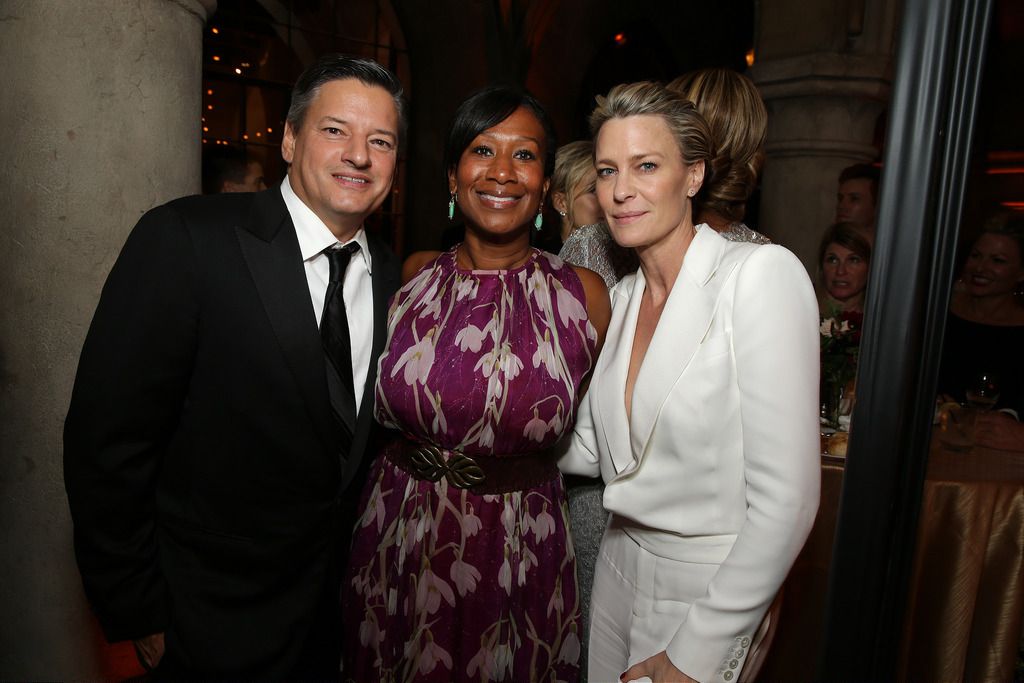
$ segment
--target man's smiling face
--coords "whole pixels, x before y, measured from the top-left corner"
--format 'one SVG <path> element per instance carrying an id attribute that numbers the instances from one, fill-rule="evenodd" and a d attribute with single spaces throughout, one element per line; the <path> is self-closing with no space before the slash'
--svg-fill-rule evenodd
<path id="1" fill-rule="evenodd" d="M 346 239 L 356 232 L 367 216 L 379 207 L 390 190 L 395 173 L 398 146 L 399 114 L 392 96 L 382 87 L 364 84 L 355 78 L 324 82 L 307 110 L 298 131 L 287 123 L 282 144 L 282 157 L 291 164 L 288 178 L 295 193 L 327 226 L 340 241 Z"/>

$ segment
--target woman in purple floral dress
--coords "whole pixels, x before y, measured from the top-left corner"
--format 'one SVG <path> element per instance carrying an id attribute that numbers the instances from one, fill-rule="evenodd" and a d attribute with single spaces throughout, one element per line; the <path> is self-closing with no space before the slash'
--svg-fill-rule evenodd
<path id="1" fill-rule="evenodd" d="M 529 246 L 530 229 L 540 216 L 555 153 L 551 124 L 538 102 L 520 91 L 502 87 L 479 91 L 460 106 L 450 132 L 446 154 L 452 208 L 457 201 L 467 225 L 465 242 L 444 253 L 415 253 L 406 262 L 406 284 L 392 301 L 388 322 L 389 344 L 380 362 L 376 411 L 377 421 L 396 431 L 372 467 L 354 536 L 345 600 L 346 633 L 344 678 L 356 681 L 576 681 L 580 646 L 580 623 L 574 554 L 569 533 L 564 488 L 550 447 L 572 430 L 579 391 L 591 369 L 610 314 L 607 293 L 599 276 Z"/>

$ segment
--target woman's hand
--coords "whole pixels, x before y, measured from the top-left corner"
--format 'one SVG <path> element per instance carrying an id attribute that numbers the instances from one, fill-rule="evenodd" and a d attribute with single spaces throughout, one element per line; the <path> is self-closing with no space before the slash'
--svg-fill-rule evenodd
<path id="1" fill-rule="evenodd" d="M 646 676 L 656 683 L 699 683 L 694 679 L 688 676 L 673 665 L 664 650 L 657 654 L 636 664 L 621 675 L 620 680 L 625 682 L 638 679 Z"/>

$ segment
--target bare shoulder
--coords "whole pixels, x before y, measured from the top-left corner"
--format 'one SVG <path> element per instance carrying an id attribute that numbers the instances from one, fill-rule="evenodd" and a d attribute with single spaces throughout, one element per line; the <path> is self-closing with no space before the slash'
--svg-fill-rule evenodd
<path id="1" fill-rule="evenodd" d="M 572 265 L 567 263 L 574 271 L 580 279 L 583 286 L 589 297 L 590 291 L 603 291 L 607 300 L 607 288 L 602 277 L 594 271 L 582 266 Z"/>
<path id="2" fill-rule="evenodd" d="M 420 251 L 410 254 L 405 260 L 402 267 L 402 283 L 405 284 L 428 263 L 437 258 L 443 252 L 437 251 Z"/>
<path id="3" fill-rule="evenodd" d="M 602 277 L 595 272 L 581 266 L 571 266 L 580 279 L 586 298 L 586 305 L 588 317 L 598 334 L 598 348 L 602 345 L 611 314 L 611 309 L 608 290 Z"/>

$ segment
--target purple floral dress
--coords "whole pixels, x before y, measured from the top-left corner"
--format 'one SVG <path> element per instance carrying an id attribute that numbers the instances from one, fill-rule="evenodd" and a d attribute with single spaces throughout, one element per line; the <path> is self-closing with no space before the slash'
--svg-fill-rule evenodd
<path id="1" fill-rule="evenodd" d="M 435 483 L 415 479 L 382 456 L 372 466 L 355 532 L 345 595 L 345 678 L 363 683 L 382 681 L 576 681 L 581 634 L 574 558 L 563 485 L 560 475 L 539 486 L 503 494 L 480 495 L 450 485 L 445 478 Z M 464 271 L 456 268 L 454 248 L 427 266 L 394 297 L 389 313 L 389 341 L 381 360 L 376 396 L 376 418 L 413 440 L 472 455 L 513 456 L 548 448 L 571 431 L 576 411 L 577 388 L 592 367 L 597 336 L 586 315 L 584 290 L 577 274 L 557 257 L 535 249 L 525 265 L 506 271 Z"/>

